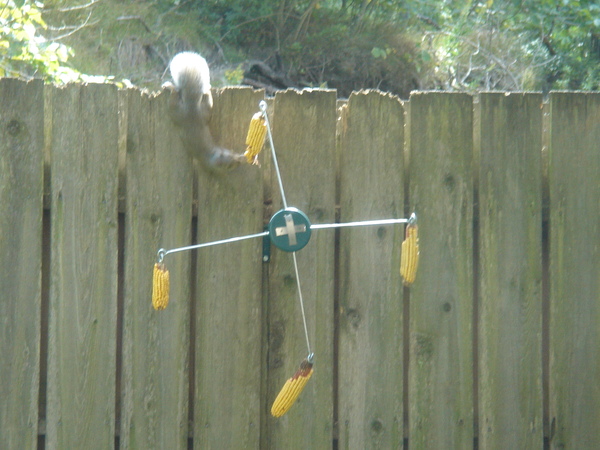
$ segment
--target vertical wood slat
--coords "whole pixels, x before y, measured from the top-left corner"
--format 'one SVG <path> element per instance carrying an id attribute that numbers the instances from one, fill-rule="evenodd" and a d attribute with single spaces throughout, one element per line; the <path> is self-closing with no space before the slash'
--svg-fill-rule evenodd
<path id="1" fill-rule="evenodd" d="M 542 408 L 542 360 L 541 355 L 542 305 L 541 288 L 542 266 L 541 250 L 542 236 L 542 182 L 541 178 L 542 94 L 512 94 L 494 93 L 480 95 L 481 119 L 481 154 L 479 198 L 480 247 L 479 360 L 479 387 L 480 445 L 487 449 L 522 448 L 540 448 L 543 443 Z"/>
<path id="2" fill-rule="evenodd" d="M 400 448 L 403 440 L 402 376 L 403 370 L 403 310 L 402 283 L 399 271 L 400 247 L 404 234 L 404 225 L 340 229 L 339 372 L 338 386 L 339 410 L 339 448 Z M 404 166 L 403 161 L 404 129 L 403 107 L 397 98 L 374 91 L 352 94 L 347 105 L 346 121 L 342 131 L 341 143 L 340 222 L 404 217 Z"/>
<path id="3" fill-rule="evenodd" d="M 108 86 L 70 87 L 54 91 L 51 206 L 52 212 L 47 448 L 113 446 L 114 426 L 117 237 L 116 228 L 117 139 L 116 92 Z M 470 447 L 472 438 L 470 342 L 471 200 L 470 143 L 465 145 L 471 104 L 459 94 L 418 94 L 411 101 L 411 201 L 420 217 L 421 268 L 411 292 L 410 443 L 414 446 Z M 481 241 L 480 380 L 481 446 L 490 448 L 502 437 L 528 436 L 537 440 L 540 432 L 535 415 L 539 402 L 537 342 L 537 265 L 531 261 L 539 241 L 536 197 L 537 155 L 517 151 L 500 160 L 503 149 L 538 147 L 537 95 L 501 99 L 482 94 Z M 553 93 L 550 158 L 551 244 L 550 403 L 553 447 L 600 447 L 593 432 L 599 413 L 596 383 L 600 370 L 597 347 L 599 328 L 598 172 L 598 94 Z M 274 249 L 270 270 L 269 360 L 259 347 L 261 304 L 259 265 L 244 266 L 244 262 L 260 260 L 260 239 L 245 247 L 233 244 L 228 257 L 226 246 L 199 258 L 197 344 L 195 439 L 198 448 L 215 448 L 225 440 L 234 445 L 258 447 L 258 417 L 268 418 L 267 410 L 280 387 L 296 368 L 305 349 L 289 255 Z M 42 84 L 29 84 L 17 95 L 21 81 L 1 80 L 0 203 L 0 241 L 5 268 L 0 283 L 14 304 L 0 298 L 2 399 L 0 442 L 10 448 L 33 448 L 37 431 L 41 244 L 42 120 Z M 128 209 L 141 215 L 128 217 L 127 308 L 124 336 L 124 392 L 123 413 L 122 446 L 136 447 L 126 436 L 161 435 L 160 430 L 147 428 L 165 417 L 154 402 L 140 404 L 145 399 L 170 398 L 161 408 L 178 411 L 166 421 L 185 427 L 185 365 L 185 299 L 188 268 L 188 254 L 177 255 L 167 264 L 172 271 L 172 304 L 145 329 L 137 308 L 143 311 L 151 270 L 158 241 L 188 239 L 188 186 L 177 169 L 164 186 L 186 186 L 169 198 L 153 180 L 142 180 L 141 168 L 176 166 L 182 161 L 145 161 L 141 152 L 130 156 L 129 164 L 139 158 L 127 191 L 145 199 L 144 188 L 153 196 L 145 206 L 131 199 Z M 331 444 L 332 333 L 333 312 L 329 292 L 332 231 L 316 231 L 309 246 L 298 255 L 309 314 L 308 322 L 317 354 L 315 373 L 298 403 L 283 419 L 267 418 L 269 434 L 261 442 L 274 446 Z M 306 211 L 314 223 L 334 221 L 328 210 L 333 159 L 324 149 L 333 148 L 330 132 L 318 132 L 334 102 L 312 123 L 313 105 L 279 98 L 274 123 L 282 138 L 281 163 L 289 203 Z M 243 171 L 222 178 L 201 173 L 200 233 L 224 231 L 210 239 L 258 231 L 262 223 L 260 175 L 248 175 Z M 340 417 L 355 417 L 351 402 L 358 402 L 361 384 L 345 356 L 370 336 L 349 340 L 349 330 L 340 330 Z M 218 141 L 242 142 L 258 99 L 252 99 L 244 117 L 229 135 L 226 108 L 217 117 Z M 136 119 L 139 126 L 155 127 L 154 138 L 173 139 L 160 130 L 162 100 L 149 100 L 151 112 Z M 376 447 L 378 422 L 364 420 L 363 437 Z M 160 381 L 136 368 L 138 360 L 163 370 Z M 364 256 L 342 258 L 342 276 L 348 276 Z M 342 215 L 365 206 L 358 196 L 342 206 Z M 341 232 L 343 252 L 355 251 L 359 241 L 344 244 L 350 237 Z M 499 255 L 523 253 L 522 268 Z M 341 302 L 351 302 L 354 290 L 342 283 Z M 176 436 L 179 448 L 186 433 L 180 427 L 161 436 Z M 496 115 L 496 102 L 515 107 L 514 112 Z M 150 395 L 130 403 L 127 394 L 142 395 L 139 386 L 146 386 Z M 210 283 L 228 286 L 209 300 Z M 167 369 L 169 357 L 184 363 L 172 372 Z M 525 228 L 520 245 L 514 241 L 514 228 Z M 358 325 L 376 317 L 373 309 L 362 315 Z M 266 393 L 260 391 L 260 373 L 268 378 Z M 529 382 L 531 387 L 515 393 L 510 387 Z M 514 434 L 501 434 L 514 423 L 521 429 Z M 518 419 L 521 412 L 530 411 L 531 422 Z M 512 130 L 509 134 L 499 132 L 504 120 Z M 26 118 L 11 121 L 19 111 L 28 111 Z M 532 300 L 528 304 L 514 302 L 515 297 Z M 517 394 L 505 409 L 500 403 Z M 239 217 L 250 209 L 251 219 Z M 364 417 L 376 417 L 365 408 Z M 236 377 L 229 370 L 239 365 Z"/>
<path id="4" fill-rule="evenodd" d="M 465 94 L 433 93 L 416 93 L 410 97 L 410 207 L 417 212 L 419 223 L 420 251 L 419 274 L 411 289 L 410 306 L 410 357 L 409 394 L 410 410 L 409 441 L 416 448 L 469 448 L 473 444 L 472 319 L 473 296 L 472 213 L 473 188 L 472 165 L 472 97 Z"/>
<path id="5" fill-rule="evenodd" d="M 122 402 L 120 448 L 164 448 L 187 449 L 188 431 L 189 382 L 188 373 L 190 290 L 189 276 L 191 256 L 190 252 L 167 255 L 164 261 L 170 272 L 170 303 L 164 311 L 155 311 L 151 305 L 152 271 L 158 249 L 162 247 L 169 249 L 191 244 L 193 173 L 192 161 L 179 144 L 177 131 L 167 118 L 167 96 L 151 97 L 130 89 L 127 93 L 127 149 L 125 253 Z"/>
<path id="6" fill-rule="evenodd" d="M 117 201 L 118 145 L 117 88 L 107 85 L 71 86 L 53 90 L 52 111 L 52 180 L 51 205 L 52 253 L 51 257 L 47 426 L 47 448 L 108 448 L 114 445 L 115 417 L 115 358 L 118 238 L 117 233 Z"/>
<path id="7" fill-rule="evenodd" d="M 259 238 L 201 249 L 197 253 L 197 288 L 196 309 L 194 437 L 194 447 L 198 449 L 241 448 L 257 448 L 259 440 L 262 353 L 261 349 L 262 291 L 261 284 L 262 262 L 262 243 Z M 228 173 L 214 174 L 200 168 L 198 179 L 198 243 L 261 232 L 263 227 L 262 218 L 262 182 L 260 168 L 253 166 L 242 166 Z M 258 110 L 258 103 L 264 96 L 264 92 L 238 88 L 217 91 L 211 123 L 216 141 L 221 145 L 241 153 L 246 149 L 244 144 L 251 117 Z"/>
<path id="8" fill-rule="evenodd" d="M 0 447 L 8 449 L 34 449 L 37 444 L 40 346 L 41 271 L 42 251 L 43 145 L 44 130 L 43 83 L 39 80 L 28 83 L 13 79 L 0 79 L 0 182 L 0 286 L 0 400 Z"/>
<path id="9" fill-rule="evenodd" d="M 326 448 L 331 446 L 333 420 L 333 352 L 334 232 L 330 230 L 313 231 L 310 242 L 297 253 L 298 267 L 304 301 L 308 331 L 315 358 L 314 372 L 297 402 L 285 416 L 275 419 L 270 414 L 271 405 L 286 380 L 294 374 L 307 352 L 293 264 L 292 255 L 272 247 L 272 258 L 269 264 L 269 310 L 268 314 L 269 352 L 267 366 L 268 387 L 266 392 L 268 416 L 268 435 L 264 444 L 270 448 Z M 335 173 L 336 99 L 335 91 L 288 91 L 276 94 L 272 122 L 275 144 L 288 206 L 293 206 L 303 211 L 312 223 L 332 223 L 335 219 Z M 276 178 L 273 173 L 272 191 L 274 212 L 282 207 Z"/>
<path id="10" fill-rule="evenodd" d="M 598 386 L 600 374 L 600 185 L 598 181 L 600 172 L 600 152 L 597 147 L 600 140 L 600 94 L 568 93 L 552 93 L 550 97 L 551 131 L 549 158 L 550 217 L 550 398 L 551 448 L 600 448 L 600 434 L 596 431 L 600 418 L 600 390 Z"/>

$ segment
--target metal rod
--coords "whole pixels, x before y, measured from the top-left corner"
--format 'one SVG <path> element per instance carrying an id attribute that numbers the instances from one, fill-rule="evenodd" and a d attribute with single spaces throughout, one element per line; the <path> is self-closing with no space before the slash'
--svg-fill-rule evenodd
<path id="1" fill-rule="evenodd" d="M 199 244 L 166 250 L 161 248 L 158 252 L 159 263 L 168 254 L 196 249 L 223 244 L 231 243 L 254 238 L 263 237 L 269 235 L 269 231 L 264 231 L 259 233 L 231 238 Z M 321 224 L 311 224 L 310 230 L 329 229 L 347 227 L 376 226 L 377 225 L 389 225 L 407 223 L 412 219 L 386 219 L 341 223 Z"/>
<path id="2" fill-rule="evenodd" d="M 267 132 L 269 139 L 273 161 L 277 177 L 283 204 L 284 208 L 287 208 L 287 202 L 283 186 L 282 179 L 279 167 L 274 145 L 271 130 L 270 124 L 267 113 L 267 105 L 264 100 L 259 103 L 259 107 L 261 110 L 265 119 L 266 124 L 267 128 Z"/>
<path id="3" fill-rule="evenodd" d="M 349 227 L 372 226 L 379 225 L 390 225 L 395 224 L 408 223 L 409 219 L 402 218 L 400 219 L 386 219 L 376 220 L 362 221 L 342 223 L 322 224 L 311 224 L 311 230 L 336 228 Z"/>
<path id="4" fill-rule="evenodd" d="M 159 262 L 162 262 L 162 258 L 168 254 L 202 248 L 212 246 L 229 243 L 236 242 L 249 239 L 261 237 L 268 235 L 269 233 L 268 231 L 264 231 L 264 232 L 248 235 L 236 237 L 205 243 L 171 249 L 170 250 L 160 249 L 158 252 L 159 258 Z"/>
<path id="5" fill-rule="evenodd" d="M 300 306 L 302 315 L 305 337 L 309 356 L 312 355 L 310 344 L 308 331 L 305 311 L 302 292 L 300 282 L 299 273 L 296 255 L 296 252 L 292 252 L 296 279 Z"/>

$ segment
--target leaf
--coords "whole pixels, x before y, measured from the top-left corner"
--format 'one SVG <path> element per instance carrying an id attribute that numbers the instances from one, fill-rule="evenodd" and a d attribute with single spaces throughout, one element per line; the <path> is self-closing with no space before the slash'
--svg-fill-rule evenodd
<path id="1" fill-rule="evenodd" d="M 374 47 L 371 51 L 372 56 L 377 59 L 386 59 L 388 54 L 385 50 L 378 47 Z"/>

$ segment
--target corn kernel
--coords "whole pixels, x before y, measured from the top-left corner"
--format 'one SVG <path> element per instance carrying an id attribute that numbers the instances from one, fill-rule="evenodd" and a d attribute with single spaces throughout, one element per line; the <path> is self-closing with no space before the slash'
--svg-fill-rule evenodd
<path id="1" fill-rule="evenodd" d="M 163 263 L 154 263 L 153 277 L 152 304 L 155 310 L 162 310 L 167 307 L 169 300 L 170 279 L 168 271 Z"/>
<path id="2" fill-rule="evenodd" d="M 405 240 L 403 241 L 401 251 L 401 256 L 400 273 L 403 279 L 404 286 L 410 286 L 415 281 L 419 258 L 419 256 L 418 225 L 409 223 L 406 228 Z"/>
<path id="3" fill-rule="evenodd" d="M 274 402 L 271 409 L 271 414 L 275 417 L 280 417 L 286 413 L 296 401 L 313 372 L 313 364 L 306 359 L 301 363 L 299 368 L 292 377 L 288 379 L 279 393 Z"/>
<path id="4" fill-rule="evenodd" d="M 244 155 L 249 163 L 256 165 L 258 164 L 258 155 L 261 151 L 263 147 L 267 131 L 266 122 L 261 112 L 258 112 L 252 117 L 247 135 L 246 142 L 247 147 Z"/>

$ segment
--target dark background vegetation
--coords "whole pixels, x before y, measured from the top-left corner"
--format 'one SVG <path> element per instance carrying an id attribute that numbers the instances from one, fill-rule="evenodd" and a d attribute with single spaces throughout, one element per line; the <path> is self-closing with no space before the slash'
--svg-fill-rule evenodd
<path id="1" fill-rule="evenodd" d="M 475 92 L 479 90 L 534 90 L 546 92 L 551 89 L 596 90 L 600 89 L 600 7 L 596 0 L 491 0 L 486 1 L 422 0 L 262 0 L 127 0 L 48 0 L 41 2 L 0 0 L 0 76 L 43 77 L 58 83 L 74 79 L 111 80 L 157 89 L 164 80 L 168 61 L 177 51 L 192 50 L 202 53 L 211 64 L 214 86 L 253 82 L 258 85 L 337 88 L 339 97 L 347 97 L 352 90 L 376 88 L 406 97 L 414 89 L 437 89 Z M 268 80 L 257 76 L 256 71 L 272 75 Z"/>

